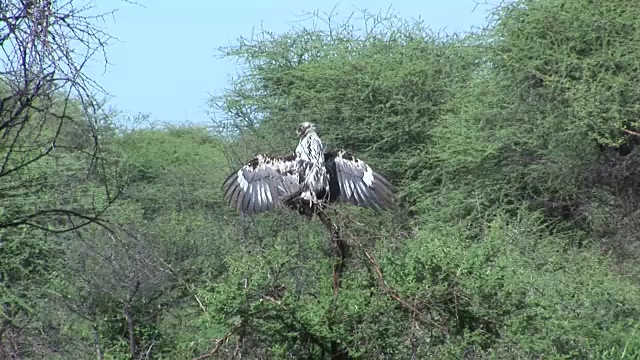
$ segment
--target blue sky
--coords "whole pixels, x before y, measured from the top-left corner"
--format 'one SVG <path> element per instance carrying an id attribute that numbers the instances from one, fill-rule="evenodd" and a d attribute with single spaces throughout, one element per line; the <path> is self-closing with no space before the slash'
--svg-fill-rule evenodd
<path id="1" fill-rule="evenodd" d="M 110 103 L 127 114 L 149 113 L 154 121 L 176 123 L 208 123 L 209 119 L 205 111 L 209 94 L 221 94 L 227 86 L 230 76 L 235 76 L 242 68 L 231 59 L 218 59 L 219 46 L 233 45 L 238 37 L 250 35 L 261 27 L 269 31 L 280 33 L 305 24 L 300 22 L 304 14 L 312 11 L 329 12 L 335 7 L 339 17 L 361 9 L 376 13 L 390 9 L 403 19 L 420 18 L 434 30 L 444 29 L 448 32 L 462 32 L 485 25 L 488 5 L 479 5 L 474 9 L 478 0 L 366 0 L 320 1 L 269 0 L 193 0 L 181 2 L 162 0 L 137 0 L 142 6 L 131 5 L 122 0 L 99 0 L 99 9 L 119 9 L 113 18 L 108 18 L 105 25 L 108 32 L 119 39 L 107 48 L 109 65 L 105 71 L 103 62 L 95 61 L 88 69 L 88 74 L 110 94 Z"/>

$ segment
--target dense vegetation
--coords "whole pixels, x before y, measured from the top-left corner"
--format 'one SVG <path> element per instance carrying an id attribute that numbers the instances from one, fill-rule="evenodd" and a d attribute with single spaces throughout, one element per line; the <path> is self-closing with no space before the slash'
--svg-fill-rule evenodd
<path id="1" fill-rule="evenodd" d="M 65 108 L 61 131 L 51 116 L 37 117 L 39 107 L 26 115 L 27 135 L 15 135 L 23 155 L 14 155 L 17 143 L 0 138 L 0 155 L 25 164 L 12 173 L 1 167 L 0 208 L 0 357 L 19 359 L 109 359 L 272 358 L 437 359 L 640 358 L 640 149 L 640 7 L 632 0 L 519 0 L 494 9 L 490 28 L 463 36 L 437 36 L 420 23 L 370 15 L 358 31 L 356 21 L 320 29 L 295 29 L 288 33 L 241 40 L 224 54 L 244 62 L 247 71 L 232 81 L 225 95 L 211 99 L 210 106 L 227 114 L 212 127 L 176 126 L 124 128 L 114 112 L 86 111 L 81 98 Z M 305 221 L 288 210 L 244 218 L 222 203 L 221 183 L 228 173 L 258 151 L 288 152 L 296 145 L 295 126 L 304 119 L 316 122 L 325 141 L 353 150 L 398 186 L 403 206 L 391 214 L 338 205 L 332 215 L 350 249 L 339 292 L 334 295 L 329 235 L 318 221 Z M 45 147 L 47 136 L 57 137 L 55 146 L 31 163 L 29 150 Z M 0 108 L 2 131 L 16 113 Z M 60 114 L 62 104 L 54 102 L 48 114 Z"/>

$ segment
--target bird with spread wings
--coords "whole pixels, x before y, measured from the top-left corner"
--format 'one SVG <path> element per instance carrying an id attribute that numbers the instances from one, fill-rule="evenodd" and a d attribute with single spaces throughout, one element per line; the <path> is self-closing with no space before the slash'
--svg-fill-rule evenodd
<path id="1" fill-rule="evenodd" d="M 268 211 L 284 206 L 298 210 L 300 214 L 311 216 L 325 208 L 327 204 L 338 202 L 380 210 L 386 210 L 396 207 L 397 199 L 393 185 L 363 161 L 342 149 L 327 150 L 317 134 L 315 124 L 308 122 L 300 124 L 297 131 L 300 141 L 294 153 L 286 155 L 273 156 L 266 154 L 258 154 L 238 170 L 229 175 L 223 184 L 224 198 L 228 205 L 245 214 L 254 214 Z"/>

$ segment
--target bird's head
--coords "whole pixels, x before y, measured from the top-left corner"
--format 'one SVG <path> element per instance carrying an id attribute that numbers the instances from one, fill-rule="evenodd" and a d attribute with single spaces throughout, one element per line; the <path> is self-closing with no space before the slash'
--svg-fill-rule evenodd
<path id="1" fill-rule="evenodd" d="M 317 131 L 314 123 L 308 122 L 304 122 L 299 125 L 299 126 L 297 130 L 297 133 L 300 138 L 306 137 L 309 133 Z"/>

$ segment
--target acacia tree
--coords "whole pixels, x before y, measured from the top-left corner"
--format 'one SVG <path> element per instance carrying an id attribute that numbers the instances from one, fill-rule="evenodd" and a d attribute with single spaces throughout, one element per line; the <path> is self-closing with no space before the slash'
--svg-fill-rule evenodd
<path id="1" fill-rule="evenodd" d="M 247 72 L 238 77 L 223 97 L 211 99 L 213 107 L 229 116 L 215 124 L 226 135 L 238 135 L 230 158 L 247 158 L 261 149 L 283 151 L 296 145 L 289 132 L 301 118 L 318 122 L 324 141 L 350 148 L 390 177 L 412 208 L 414 220 L 405 235 L 383 225 L 373 230 L 382 217 L 368 218 L 364 211 L 344 208 L 342 229 L 352 249 L 337 300 L 333 298 L 326 264 L 317 248 L 323 237 L 311 232 L 313 223 L 304 224 L 302 236 L 284 231 L 274 236 L 258 233 L 267 227 L 255 220 L 242 235 L 244 243 L 259 240 L 224 259 L 230 270 L 219 283 L 201 292 L 213 323 L 224 324 L 228 330 L 199 358 L 210 358 L 217 354 L 302 358 L 339 358 L 347 351 L 352 358 L 526 358 L 548 356 L 598 357 L 618 353 L 637 353 L 637 334 L 628 314 L 640 311 L 629 297 L 638 297 L 637 287 L 612 275 L 598 254 L 570 251 L 569 241 L 580 241 L 583 235 L 567 225 L 573 220 L 538 214 L 540 198 L 554 200 L 575 190 L 579 171 L 595 163 L 597 145 L 588 130 L 615 128 L 615 124 L 593 113 L 607 114 L 612 107 L 589 103 L 591 91 L 597 89 L 605 100 L 625 82 L 601 83 L 592 90 L 574 79 L 576 63 L 595 79 L 605 73 L 599 66 L 619 60 L 612 46 L 615 28 L 606 37 L 593 30 L 593 24 L 611 24 L 631 30 L 633 22 L 597 21 L 604 14 L 620 19 L 620 10 L 609 2 L 587 8 L 580 1 L 524 0 L 497 9 L 495 23 L 488 31 L 459 38 L 437 38 L 418 25 L 393 23 L 361 36 L 349 26 L 322 31 L 304 29 L 277 35 L 266 33 L 251 39 L 242 39 L 224 54 L 245 61 Z M 586 61 L 572 52 L 592 37 L 605 37 L 602 48 L 610 61 Z M 541 81 L 530 75 L 543 64 L 555 69 Z M 547 22 L 562 19 L 567 31 L 549 32 Z M 347 220 L 357 212 L 358 223 L 366 224 L 366 230 Z M 294 258 L 300 243 L 307 259 Z M 633 98 L 632 86 L 623 95 Z"/>
<path id="2" fill-rule="evenodd" d="M 95 54 L 102 53 L 106 58 L 105 47 L 112 38 L 95 22 L 107 14 L 92 14 L 93 7 L 72 1 L 30 0 L 4 1 L 0 7 L 0 43 L 2 50 L 0 58 L 0 196 L 4 204 L 0 216 L 0 228 L 28 225 L 56 232 L 66 231 L 95 221 L 117 197 L 117 186 L 107 174 L 106 161 L 99 139 L 104 117 L 95 96 L 102 89 L 85 74 L 85 66 Z M 71 169 L 75 176 L 85 170 L 87 175 L 102 183 L 102 194 L 91 194 L 95 198 L 90 207 L 61 205 L 61 200 L 48 191 L 46 197 L 47 183 L 60 164 L 60 157 L 67 155 L 85 161 L 85 169 Z M 18 206 L 10 206 L 12 199 L 20 199 Z M 25 196 L 34 203 L 25 206 Z"/>
<path id="3" fill-rule="evenodd" d="M 45 325 L 36 323 L 53 315 L 54 311 L 38 316 L 34 306 L 47 307 L 43 294 L 59 268 L 64 265 L 57 243 L 49 234 L 67 232 L 98 221 L 116 199 L 121 189 L 117 167 L 103 140 L 109 138 L 111 114 L 106 113 L 97 98 L 102 90 L 85 72 L 86 64 L 98 53 L 106 57 L 105 49 L 111 38 L 98 23 L 106 14 L 97 14 L 92 4 L 71 0 L 9 0 L 0 2 L 0 152 L 0 304 L 0 358 L 18 358 L 54 353 L 61 345 L 46 341 Z"/>
<path id="4" fill-rule="evenodd" d="M 350 20 L 337 24 L 327 15 L 328 29 L 306 28 L 279 35 L 263 33 L 251 39 L 240 39 L 237 46 L 223 50 L 225 55 L 243 60 L 247 72 L 237 78 L 224 96 L 212 99 L 212 107 L 225 113 L 228 117 L 214 123 L 215 128 L 225 135 L 238 135 L 238 140 L 229 146 L 229 157 L 235 161 L 259 151 L 285 152 L 296 146 L 291 129 L 303 119 L 316 122 L 326 143 L 351 149 L 387 176 L 405 195 L 410 186 L 425 188 L 412 179 L 423 167 L 429 130 L 445 110 L 457 87 L 472 75 L 472 55 L 454 39 L 437 35 L 419 22 L 403 21 L 393 16 L 377 16 L 365 12 L 361 29 Z M 429 329 L 431 335 L 420 337 L 432 345 L 443 341 L 444 335 L 459 324 L 446 324 L 447 314 L 428 314 L 420 309 L 429 307 L 425 300 L 389 285 L 386 270 L 379 266 L 385 252 L 383 242 L 406 239 L 411 219 L 402 211 L 375 215 L 362 209 L 337 207 L 331 218 L 340 227 L 342 239 L 349 244 L 348 256 L 326 259 L 326 234 L 313 227 L 317 222 L 306 223 L 294 232 L 283 231 L 272 238 L 257 231 L 268 227 L 261 221 L 271 215 L 256 216 L 241 235 L 243 243 L 254 241 L 239 262 L 230 257 L 225 261 L 232 269 L 228 278 L 241 274 L 214 290 L 222 300 L 204 304 L 217 310 L 215 322 L 228 325 L 229 333 L 217 341 L 206 356 L 221 353 L 256 356 L 323 357 L 336 359 L 354 357 L 380 357 L 390 353 L 408 358 L 417 356 L 417 335 L 411 328 L 417 323 Z M 455 295 L 453 291 L 435 301 L 445 303 Z M 298 257 L 295 245 L 303 243 L 304 254 Z M 243 291 L 234 285 L 245 281 Z M 265 274 L 266 264 L 275 264 Z M 259 262 L 261 269 L 249 268 Z M 247 261 L 245 257 L 260 259 Z"/>

